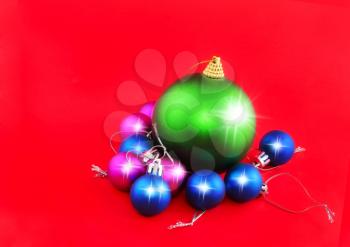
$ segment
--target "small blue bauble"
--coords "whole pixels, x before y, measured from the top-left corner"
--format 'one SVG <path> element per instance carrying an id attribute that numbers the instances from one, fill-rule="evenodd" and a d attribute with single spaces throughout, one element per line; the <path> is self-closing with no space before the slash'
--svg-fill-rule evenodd
<path id="1" fill-rule="evenodd" d="M 245 202 L 255 198 L 259 195 L 263 184 L 261 176 L 257 168 L 252 165 L 240 163 L 228 171 L 225 177 L 226 194 L 233 200 L 239 202 Z"/>
<path id="2" fill-rule="evenodd" d="M 133 135 L 125 139 L 121 144 L 119 150 L 119 152 L 131 152 L 137 155 L 138 155 L 152 148 L 152 141 L 145 136 L 138 134 L 135 135 Z"/>
<path id="3" fill-rule="evenodd" d="M 225 186 L 223 181 L 221 177 L 216 173 L 212 171 L 208 170 L 200 170 L 191 175 L 187 182 L 186 189 L 186 195 L 187 199 L 191 205 L 195 208 L 199 210 L 206 210 L 214 207 L 220 203 L 224 199 L 225 193 Z"/>
<path id="4" fill-rule="evenodd" d="M 269 163 L 273 166 L 281 165 L 289 161 L 292 157 L 294 153 L 295 149 L 294 142 L 290 135 L 285 132 L 277 130 L 273 130 L 264 135 L 260 142 L 259 149 L 264 152 L 268 155 L 271 162 Z"/>
<path id="5" fill-rule="evenodd" d="M 168 206 L 170 202 L 171 198 L 171 192 L 169 187 L 165 181 L 159 176 L 152 175 L 146 174 L 137 179 L 132 186 L 130 192 L 130 196 L 132 204 L 137 211 L 141 214 L 146 216 L 150 216 L 158 214 L 165 210 Z"/>

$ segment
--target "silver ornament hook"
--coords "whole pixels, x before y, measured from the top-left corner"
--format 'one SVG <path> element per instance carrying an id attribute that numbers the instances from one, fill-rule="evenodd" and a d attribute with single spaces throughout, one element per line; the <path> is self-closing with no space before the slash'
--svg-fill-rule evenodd
<path id="1" fill-rule="evenodd" d="M 108 175 L 107 172 L 102 169 L 98 166 L 94 164 L 92 165 L 91 166 L 91 171 L 94 172 L 95 172 L 95 177 L 100 177 L 102 178 L 107 176 Z"/>
<path id="2" fill-rule="evenodd" d="M 170 230 L 177 228 L 181 228 L 184 227 L 193 226 L 194 224 L 206 211 L 205 210 L 199 213 L 199 211 L 197 211 L 195 212 L 191 222 L 185 222 L 179 221 L 175 223 L 177 224 L 171 225 L 167 228 Z"/>

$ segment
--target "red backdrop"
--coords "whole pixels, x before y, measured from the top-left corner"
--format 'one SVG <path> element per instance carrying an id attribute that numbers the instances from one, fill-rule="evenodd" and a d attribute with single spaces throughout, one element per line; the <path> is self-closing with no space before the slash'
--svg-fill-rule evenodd
<path id="1" fill-rule="evenodd" d="M 349 28 L 350 5 L 348 0 L 262 1 L 175 1 L 171 3 L 159 0 L 145 1 L 73 0 L 41 1 L 5 1 L 0 2 L 0 148 L 1 152 L 0 193 L 0 246 L 120 246 L 124 244 L 135 246 L 185 245 L 216 246 L 227 244 L 234 246 L 349 246 L 349 205 L 350 191 L 346 192 L 349 162 L 350 90 L 350 35 Z M 190 220 L 194 211 L 185 201 L 183 193 L 176 197 L 165 212 L 152 218 L 146 218 L 137 214 L 131 206 L 128 195 L 112 188 L 108 181 L 95 179 L 90 171 L 90 165 L 95 162 L 105 167 L 112 154 L 108 144 L 108 134 L 116 127 L 123 112 L 135 112 L 142 101 L 156 99 L 176 77 L 176 68 L 183 67 L 196 56 L 199 61 L 207 59 L 218 54 L 234 68 L 235 79 L 254 100 L 255 109 L 260 116 L 257 125 L 257 141 L 268 129 L 283 129 L 291 134 L 296 142 L 308 149 L 278 171 L 289 171 L 302 180 L 316 198 L 327 202 L 336 213 L 336 222 L 330 225 L 323 209 L 316 209 L 302 215 L 292 215 L 270 206 L 261 198 L 245 204 L 237 204 L 227 200 L 200 219 L 195 227 L 170 231 L 166 227 L 178 220 Z M 298 187 L 287 179 L 279 179 L 270 185 L 276 199 L 294 209 L 310 203 Z M 161 54 L 158 60 L 146 62 L 137 58 L 146 49 L 155 49 Z M 145 81 L 145 73 L 157 77 L 159 81 Z M 130 80 L 135 82 L 131 91 L 124 89 Z M 156 63 L 165 58 L 164 72 Z M 152 51 L 150 58 L 154 58 L 158 52 Z"/>

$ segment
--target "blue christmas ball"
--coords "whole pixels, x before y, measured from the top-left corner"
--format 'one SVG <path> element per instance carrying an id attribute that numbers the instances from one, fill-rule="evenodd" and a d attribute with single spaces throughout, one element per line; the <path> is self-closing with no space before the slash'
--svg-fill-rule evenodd
<path id="1" fill-rule="evenodd" d="M 295 149 L 294 142 L 290 135 L 285 132 L 278 130 L 273 130 L 264 135 L 260 142 L 259 149 L 264 152 L 268 155 L 271 162 L 269 163 L 273 166 L 281 165 L 289 161 L 292 157 L 294 153 Z"/>
<path id="2" fill-rule="evenodd" d="M 150 216 L 158 214 L 165 210 L 168 206 L 171 200 L 171 192 L 169 187 L 165 181 L 159 176 L 147 174 L 138 178 L 134 183 L 131 188 L 130 192 L 130 196 L 132 204 L 137 211 L 141 214 L 146 216 Z"/>
<path id="3" fill-rule="evenodd" d="M 137 155 L 138 155 L 148 150 L 152 147 L 153 144 L 151 140 L 146 137 L 146 136 L 138 134 L 135 134 L 125 139 L 121 144 L 119 150 L 119 152 L 131 152 Z"/>
<path id="4" fill-rule="evenodd" d="M 221 177 L 216 173 L 210 170 L 200 170 L 191 175 L 187 182 L 186 189 L 186 195 L 187 199 L 192 206 L 197 209 L 202 210 L 206 210 L 214 207 L 220 203 L 224 199 L 225 193 L 225 186 L 223 181 Z"/>
<path id="5" fill-rule="evenodd" d="M 250 164 L 246 164 L 240 163 L 232 168 L 226 173 L 225 178 L 226 193 L 228 197 L 235 201 L 240 202 L 245 202 L 255 198 L 260 194 L 263 183 L 262 178 L 257 168 Z"/>

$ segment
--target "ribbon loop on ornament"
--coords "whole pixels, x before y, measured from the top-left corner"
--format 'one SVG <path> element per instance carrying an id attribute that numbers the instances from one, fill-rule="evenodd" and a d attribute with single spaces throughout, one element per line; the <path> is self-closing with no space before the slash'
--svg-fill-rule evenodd
<path id="1" fill-rule="evenodd" d="M 334 223 L 335 213 L 330 209 L 326 203 L 323 203 L 318 201 L 312 197 L 310 193 L 299 179 L 289 173 L 280 173 L 275 175 L 274 175 L 267 179 L 264 184 L 266 188 L 264 191 L 263 189 L 261 194 L 262 194 L 265 200 L 270 204 L 276 207 L 289 213 L 296 214 L 301 214 L 306 212 L 314 208 L 319 207 L 323 207 L 325 210 L 327 214 L 328 220 L 330 223 Z M 289 209 L 276 202 L 269 199 L 268 198 L 268 186 L 267 186 L 270 181 L 281 176 L 288 176 L 291 178 L 300 185 L 307 197 L 315 204 L 310 206 L 303 208 L 305 209 L 297 210 Z"/>

